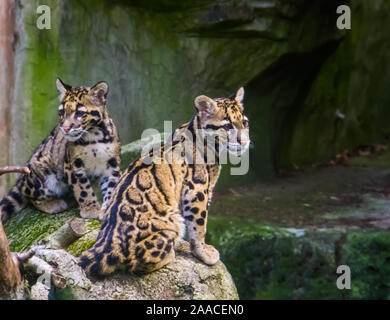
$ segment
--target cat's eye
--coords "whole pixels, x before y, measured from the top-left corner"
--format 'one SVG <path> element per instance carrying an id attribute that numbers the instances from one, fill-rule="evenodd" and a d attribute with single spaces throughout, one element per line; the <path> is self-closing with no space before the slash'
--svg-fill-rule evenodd
<path id="1" fill-rule="evenodd" d="M 58 112 L 58 115 L 61 117 L 65 116 L 64 115 L 64 109 L 60 109 Z"/>
<path id="2" fill-rule="evenodd" d="M 76 111 L 75 115 L 77 116 L 75 117 L 85 117 L 86 115 L 87 114 L 83 111 Z"/>
<path id="3" fill-rule="evenodd" d="M 243 125 L 246 129 L 248 127 L 249 123 L 247 119 L 244 119 L 243 121 Z"/>
<path id="4" fill-rule="evenodd" d="M 228 130 L 233 129 L 233 125 L 230 123 L 226 123 L 228 124 L 223 125 L 223 128 L 228 131 Z"/>

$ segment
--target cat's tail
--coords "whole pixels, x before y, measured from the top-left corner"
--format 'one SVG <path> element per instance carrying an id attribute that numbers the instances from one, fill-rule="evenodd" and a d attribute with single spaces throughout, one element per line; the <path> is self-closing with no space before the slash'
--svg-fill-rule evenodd
<path id="1" fill-rule="evenodd" d="M 116 271 L 118 266 L 117 261 L 111 261 L 110 259 L 111 255 L 103 253 L 104 252 L 99 253 L 96 247 L 92 247 L 92 248 L 82 254 L 79 259 L 78 263 L 84 270 L 86 274 L 90 277 L 94 279 L 101 279 L 108 275 L 112 274 Z"/>
<path id="2" fill-rule="evenodd" d="M 18 212 L 23 209 L 27 205 L 28 201 L 24 194 L 22 189 L 23 185 L 23 181 L 19 178 L 14 186 L 8 193 L 0 202 L 0 214 L 3 225 L 13 214 Z"/>
<path id="3" fill-rule="evenodd" d="M 102 271 L 102 261 L 103 255 L 99 256 L 94 249 L 94 248 L 91 249 L 85 252 L 80 256 L 78 265 L 82 267 L 87 275 L 87 276 L 91 277 L 95 279 L 101 279 L 104 275 Z"/>
<path id="4" fill-rule="evenodd" d="M 107 219 L 103 224 L 98 236 L 96 242 L 93 247 L 83 253 L 79 258 L 78 263 L 84 270 L 88 276 L 97 279 L 101 279 L 105 276 L 111 274 L 117 270 L 119 263 L 119 259 L 115 255 L 112 248 L 112 239 L 106 237 L 106 229 L 108 225 Z"/>

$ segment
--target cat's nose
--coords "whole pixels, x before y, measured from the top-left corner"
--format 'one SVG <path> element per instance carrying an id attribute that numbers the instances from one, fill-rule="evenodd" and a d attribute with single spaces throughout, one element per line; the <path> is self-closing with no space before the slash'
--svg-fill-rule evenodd
<path id="1" fill-rule="evenodd" d="M 249 138 L 245 135 L 241 134 L 238 134 L 237 138 L 237 142 L 243 146 L 244 147 L 246 147 L 249 142 Z"/>
<path id="2" fill-rule="evenodd" d="M 245 138 L 241 138 L 239 142 L 243 147 L 246 147 L 249 142 L 249 140 Z"/>
<path id="3" fill-rule="evenodd" d="M 68 133 L 70 131 L 71 127 L 72 126 L 62 126 L 63 131 L 66 133 Z"/>

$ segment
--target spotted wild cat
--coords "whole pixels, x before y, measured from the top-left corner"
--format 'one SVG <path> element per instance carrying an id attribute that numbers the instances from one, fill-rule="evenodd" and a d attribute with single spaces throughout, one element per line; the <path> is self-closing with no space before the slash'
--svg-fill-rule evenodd
<path id="1" fill-rule="evenodd" d="M 231 153 L 240 155 L 247 150 L 250 142 L 248 120 L 243 113 L 243 102 L 244 91 L 241 87 L 233 97 L 212 99 L 206 96 L 200 96 L 195 99 L 196 113 L 190 122 L 183 125 L 174 132 L 169 142 L 160 147 L 161 154 L 156 157 L 162 161 L 149 161 L 154 158 L 154 153 L 150 153 L 133 162 L 123 174 L 114 191 L 113 198 L 106 210 L 105 219 L 94 246 L 80 257 L 80 264 L 91 277 L 100 277 L 112 273 L 119 269 L 125 269 L 131 272 L 149 272 L 159 269 L 175 258 L 175 245 L 183 235 L 186 227 L 188 231 L 192 253 L 207 265 L 215 264 L 219 259 L 219 253 L 214 247 L 205 243 L 205 237 L 209 203 L 221 169 L 218 156 L 218 149 L 224 147 Z M 215 162 L 206 160 L 203 148 L 203 159 L 196 159 L 195 154 L 199 151 L 196 144 L 190 143 L 190 150 L 185 142 L 196 136 L 201 131 L 200 137 L 205 140 L 207 136 L 215 136 Z M 169 153 L 173 155 L 171 163 L 164 161 Z M 191 157 L 184 156 L 184 161 L 177 161 L 187 152 Z"/>
<path id="2" fill-rule="evenodd" d="M 120 144 L 116 127 L 108 115 L 106 104 L 106 98 L 108 91 L 108 86 L 106 82 L 100 82 L 92 87 L 72 87 L 57 79 L 57 88 L 59 92 L 60 105 L 58 110 L 60 119 L 59 123 L 35 151 L 27 163 L 30 174 L 20 175 L 15 185 L 0 202 L 0 211 L 3 223 L 14 213 L 19 211 L 29 203 L 33 204 L 37 209 L 47 213 L 56 213 L 66 210 L 75 199 L 80 208 L 80 215 L 85 218 L 98 218 L 101 207 L 91 186 L 91 180 L 99 179 L 103 196 L 103 204 L 108 203 L 120 175 Z"/>

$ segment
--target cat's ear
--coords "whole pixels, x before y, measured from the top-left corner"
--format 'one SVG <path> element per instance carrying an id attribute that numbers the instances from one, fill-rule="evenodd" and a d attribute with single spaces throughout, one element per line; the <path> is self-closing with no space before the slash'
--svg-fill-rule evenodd
<path id="1" fill-rule="evenodd" d="M 243 105 L 244 95 L 245 91 L 244 93 L 244 88 L 242 87 L 240 87 L 237 91 L 235 95 L 235 100 L 242 105 Z"/>
<path id="2" fill-rule="evenodd" d="M 92 103 L 98 106 L 105 106 L 106 102 L 106 100 L 109 88 L 107 83 L 103 81 L 96 83 L 91 89 L 90 89 L 88 94 L 90 98 Z"/>
<path id="3" fill-rule="evenodd" d="M 206 120 L 210 118 L 218 112 L 218 107 L 216 102 L 212 99 L 204 95 L 202 95 L 195 98 L 195 106 L 202 121 Z"/>
<path id="4" fill-rule="evenodd" d="M 66 91 L 70 90 L 71 88 L 72 87 L 66 84 L 59 78 L 57 78 L 56 83 L 57 89 L 59 93 L 59 100 L 62 101 L 65 95 Z"/>

